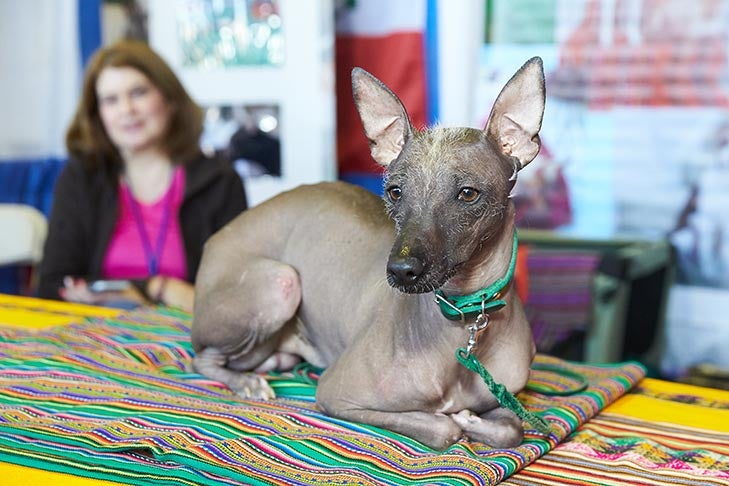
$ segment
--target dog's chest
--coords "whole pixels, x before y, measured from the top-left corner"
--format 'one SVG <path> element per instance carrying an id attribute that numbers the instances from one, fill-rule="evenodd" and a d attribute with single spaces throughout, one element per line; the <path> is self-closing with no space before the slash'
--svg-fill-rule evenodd
<path id="1" fill-rule="evenodd" d="M 443 414 L 457 413 L 465 409 L 477 412 L 488 410 L 494 407 L 496 402 L 494 397 L 482 382 L 479 376 L 455 363 L 444 364 L 436 359 L 425 361 L 416 358 L 407 363 L 392 363 L 388 370 L 379 369 L 373 396 L 378 396 L 383 410 L 392 409 L 414 409 Z"/>

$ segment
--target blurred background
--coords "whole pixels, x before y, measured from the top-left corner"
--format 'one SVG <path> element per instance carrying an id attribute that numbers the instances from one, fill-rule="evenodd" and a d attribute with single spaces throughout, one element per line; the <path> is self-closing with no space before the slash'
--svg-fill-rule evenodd
<path id="1" fill-rule="evenodd" d="M 722 385 L 722 370 L 729 369 L 729 203 L 729 87 L 728 82 L 729 0 L 309 0 L 0 0 L 0 107 L 0 206 L 21 204 L 34 210 L 32 231 L 10 216 L 0 221 L 3 238 L 24 236 L 28 253 L 0 259 L 0 292 L 32 293 L 32 269 L 42 243 L 43 219 L 49 212 L 55 178 L 65 162 L 64 133 L 77 100 L 83 66 L 95 48 L 123 37 L 145 39 L 171 64 L 197 102 L 206 109 L 202 150 L 224 154 L 243 177 L 251 206 L 298 184 L 341 178 L 381 193 L 381 171 L 372 161 L 352 100 L 349 75 L 353 66 L 361 66 L 381 79 L 402 99 L 416 127 L 432 124 L 483 126 L 499 89 L 529 57 L 542 56 L 547 82 L 547 100 L 540 156 L 521 176 L 514 193 L 529 279 L 527 306 L 540 350 L 579 360 L 600 361 L 639 359 L 662 377 Z"/>

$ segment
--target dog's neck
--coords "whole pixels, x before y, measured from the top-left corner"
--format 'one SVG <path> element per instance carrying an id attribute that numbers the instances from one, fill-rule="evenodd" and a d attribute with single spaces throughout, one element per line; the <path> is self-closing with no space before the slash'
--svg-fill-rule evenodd
<path id="1" fill-rule="evenodd" d="M 512 255 L 514 241 L 514 221 L 515 211 L 513 205 L 510 201 L 504 220 L 504 224 L 499 233 L 485 242 L 477 252 L 466 262 L 462 265 L 457 274 L 450 278 L 441 288 L 445 295 L 467 295 L 489 286 L 498 279 L 503 278 L 507 273 Z"/>

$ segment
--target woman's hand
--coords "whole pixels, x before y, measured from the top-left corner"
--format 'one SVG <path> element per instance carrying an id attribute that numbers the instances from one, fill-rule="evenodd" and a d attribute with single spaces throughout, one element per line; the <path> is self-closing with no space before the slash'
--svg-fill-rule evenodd
<path id="1" fill-rule="evenodd" d="M 92 305 L 103 305 L 121 301 L 145 305 L 152 303 L 159 303 L 172 307 L 176 307 L 191 313 L 193 309 L 194 295 L 194 289 L 193 285 L 183 280 L 171 277 L 157 276 L 152 277 L 147 281 L 146 296 L 141 294 L 133 285 L 122 291 L 91 292 L 87 280 L 80 278 L 67 277 L 64 280 L 64 287 L 59 290 L 59 295 L 67 301 Z"/>
<path id="2" fill-rule="evenodd" d="M 64 277 L 64 287 L 59 290 L 59 294 L 65 301 L 94 305 L 104 305 L 108 303 L 123 301 L 143 305 L 148 303 L 146 299 L 138 290 L 131 286 L 124 290 L 118 291 L 91 292 L 88 283 L 84 278 Z"/>
<path id="3" fill-rule="evenodd" d="M 187 281 L 171 277 L 159 276 L 155 276 L 150 278 L 147 284 L 147 293 L 153 300 L 168 306 L 179 308 L 187 312 L 192 313 L 194 300 L 194 286 Z"/>

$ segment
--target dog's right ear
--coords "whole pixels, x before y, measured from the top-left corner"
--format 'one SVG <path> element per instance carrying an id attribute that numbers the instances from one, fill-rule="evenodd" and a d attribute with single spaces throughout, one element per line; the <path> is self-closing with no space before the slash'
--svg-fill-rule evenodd
<path id="1" fill-rule="evenodd" d="M 356 67 L 352 70 L 352 84 L 354 101 L 362 122 L 365 134 L 369 141 L 371 155 L 377 163 L 386 167 L 398 157 L 406 141 L 410 136 L 413 130 L 407 113 L 402 103 L 397 96 L 378 79 L 363 69 Z"/>
<path id="2" fill-rule="evenodd" d="M 487 134 L 504 155 L 514 157 L 518 162 L 518 170 L 525 166 L 534 159 L 539 151 L 541 143 L 538 135 L 541 125 L 545 107 L 545 85 L 542 58 L 534 57 L 525 63 L 507 83 L 497 97 L 485 128 Z"/>

